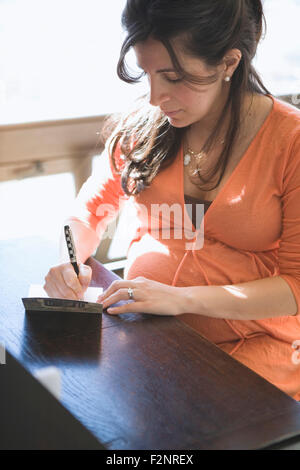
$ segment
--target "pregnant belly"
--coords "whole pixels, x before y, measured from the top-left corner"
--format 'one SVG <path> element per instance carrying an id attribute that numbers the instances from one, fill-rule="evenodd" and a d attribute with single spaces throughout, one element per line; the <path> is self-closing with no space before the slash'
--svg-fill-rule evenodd
<path id="1" fill-rule="evenodd" d="M 184 245 L 182 240 L 165 240 L 161 241 L 154 238 L 154 237 L 147 233 L 139 240 L 132 243 L 128 251 L 126 267 L 124 273 L 124 279 L 133 279 L 139 276 L 141 276 L 171 285 L 178 267 L 184 255 Z"/>

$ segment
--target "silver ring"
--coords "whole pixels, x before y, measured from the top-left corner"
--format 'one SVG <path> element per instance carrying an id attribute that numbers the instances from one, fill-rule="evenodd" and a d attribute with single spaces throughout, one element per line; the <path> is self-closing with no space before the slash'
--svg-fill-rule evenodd
<path id="1" fill-rule="evenodd" d="M 133 292 L 132 288 L 128 288 L 127 291 L 128 291 L 128 295 L 130 300 L 134 300 Z"/>

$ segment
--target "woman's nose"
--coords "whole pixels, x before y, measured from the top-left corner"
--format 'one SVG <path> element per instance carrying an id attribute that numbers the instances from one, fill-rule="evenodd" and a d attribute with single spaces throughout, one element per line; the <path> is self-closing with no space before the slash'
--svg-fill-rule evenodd
<path id="1" fill-rule="evenodd" d="M 170 98 L 168 91 L 165 86 L 156 82 L 154 84 L 154 81 L 150 81 L 150 97 L 149 101 L 152 106 L 160 106 L 165 102 L 169 100 Z"/>

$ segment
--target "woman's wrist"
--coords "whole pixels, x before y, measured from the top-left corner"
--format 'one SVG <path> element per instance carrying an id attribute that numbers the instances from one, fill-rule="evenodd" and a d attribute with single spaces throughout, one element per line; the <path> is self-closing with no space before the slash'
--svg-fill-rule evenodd
<path id="1" fill-rule="evenodd" d="M 199 314 L 201 315 L 208 316 L 209 314 L 207 306 L 205 302 L 208 286 L 195 286 L 197 287 L 192 287 L 178 288 L 181 290 L 180 295 L 181 302 L 180 303 L 180 310 L 182 314 L 187 313 Z"/>

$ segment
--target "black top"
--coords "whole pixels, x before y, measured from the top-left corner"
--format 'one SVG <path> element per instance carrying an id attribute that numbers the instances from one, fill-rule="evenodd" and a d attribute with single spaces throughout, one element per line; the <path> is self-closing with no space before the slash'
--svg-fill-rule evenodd
<path id="1" fill-rule="evenodd" d="M 201 205 L 202 203 L 204 206 L 204 214 L 207 214 L 206 213 L 213 201 L 208 201 L 196 198 L 186 195 L 185 196 L 185 203 L 187 206 L 186 208 L 189 215 L 195 228 L 198 229 L 200 226 L 202 221 L 202 217 L 198 217 L 201 220 L 197 220 L 197 212 L 196 213 L 197 208 L 197 204 Z"/>

